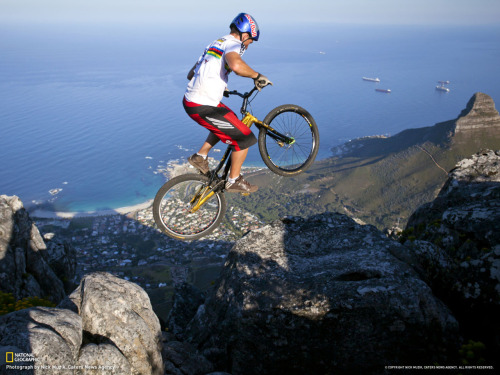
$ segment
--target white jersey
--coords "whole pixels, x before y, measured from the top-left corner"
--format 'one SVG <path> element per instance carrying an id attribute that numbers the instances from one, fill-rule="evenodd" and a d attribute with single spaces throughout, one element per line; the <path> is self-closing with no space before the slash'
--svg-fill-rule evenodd
<path id="1" fill-rule="evenodd" d="M 199 58 L 195 68 L 195 73 L 188 85 L 186 90 L 185 97 L 188 101 L 203 105 L 218 106 L 221 100 L 228 81 L 228 76 L 231 71 L 225 60 L 225 55 L 230 52 L 235 52 L 242 56 L 245 49 L 240 40 L 231 35 L 226 35 L 207 46 L 202 56 Z"/>

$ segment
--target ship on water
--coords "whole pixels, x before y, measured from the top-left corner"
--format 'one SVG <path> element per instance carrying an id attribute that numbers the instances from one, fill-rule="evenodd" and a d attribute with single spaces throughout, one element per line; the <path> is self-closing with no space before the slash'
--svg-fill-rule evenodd
<path id="1" fill-rule="evenodd" d="M 366 77 L 362 77 L 363 80 L 373 82 L 380 82 L 380 79 L 378 78 L 372 78 Z"/>
<path id="2" fill-rule="evenodd" d="M 449 92 L 450 90 L 449 88 L 444 85 L 450 84 L 450 81 L 446 80 L 448 81 L 438 81 L 438 85 L 434 88 L 439 91 Z"/>
<path id="3" fill-rule="evenodd" d="M 376 90 L 375 88 L 375 91 L 385 93 L 391 93 L 391 90 L 389 89 L 381 89 L 377 88 Z"/>
<path id="4" fill-rule="evenodd" d="M 449 92 L 450 90 L 450 89 L 444 86 L 440 85 L 438 85 L 437 87 L 436 85 L 436 90 L 440 91 Z"/>

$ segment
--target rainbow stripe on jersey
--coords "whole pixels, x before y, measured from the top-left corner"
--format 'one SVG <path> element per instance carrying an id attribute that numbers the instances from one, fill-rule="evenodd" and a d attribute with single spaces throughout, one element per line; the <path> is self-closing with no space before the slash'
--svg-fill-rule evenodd
<path id="1" fill-rule="evenodd" d="M 224 52 L 224 51 L 216 47 L 212 46 L 212 48 L 211 46 L 207 52 L 207 54 L 215 57 L 218 59 L 220 59 L 222 56 Z"/>

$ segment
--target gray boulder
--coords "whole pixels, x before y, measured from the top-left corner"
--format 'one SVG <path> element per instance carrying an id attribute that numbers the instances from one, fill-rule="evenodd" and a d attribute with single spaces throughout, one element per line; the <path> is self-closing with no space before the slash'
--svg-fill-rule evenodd
<path id="1" fill-rule="evenodd" d="M 36 307 L 14 312 L 0 317 L 0 353 L 5 351 L 26 354 L 30 357 L 24 357 L 25 361 L 14 361 L 13 365 L 28 366 L 36 364 L 29 358 L 35 358 L 37 366 L 44 366 L 49 368 L 51 374 L 68 374 L 68 368 L 76 363 L 82 341 L 82 322 L 79 316 L 72 311 L 54 308 Z M 3 364 L 0 368 L 0 373 L 15 374 L 14 370 L 5 369 Z M 35 371 L 31 370 L 31 374 L 44 373 L 47 371 Z M 26 371 L 19 371 L 20 374 L 26 374 Z M 1 357 L 5 358 L 5 354 Z"/>
<path id="2" fill-rule="evenodd" d="M 184 336 L 215 364 L 216 370 L 237 374 L 268 374 L 383 373 L 385 364 L 420 364 L 445 363 L 451 353 L 456 353 L 458 325 L 454 317 L 442 302 L 434 297 L 430 289 L 410 266 L 399 259 L 412 260 L 412 254 L 400 244 L 387 238 L 373 226 L 360 226 L 346 216 L 338 214 L 323 214 L 306 219 L 290 219 L 272 224 L 251 232 L 239 241 L 230 252 L 217 284 L 186 329 Z"/>
<path id="3" fill-rule="evenodd" d="M 116 346 L 106 343 L 98 344 L 90 343 L 85 345 L 81 348 L 79 357 L 77 363 L 77 369 L 75 372 L 76 375 L 89 375 L 114 374 L 118 375 L 125 374 L 132 374 L 131 368 L 129 362 Z"/>
<path id="4" fill-rule="evenodd" d="M 98 272 L 85 276 L 76 290 L 61 305 L 74 309 L 82 317 L 82 326 L 84 333 L 84 342 L 99 344 L 111 344 L 124 356 L 130 367 L 132 374 L 163 374 L 162 347 L 162 338 L 159 320 L 154 313 L 148 296 L 144 290 L 135 284 L 116 277 L 107 273 Z M 107 357 L 100 358 L 102 365 L 108 364 Z M 93 351 L 99 348 L 92 348 Z"/>
<path id="5" fill-rule="evenodd" d="M 96 273 L 85 276 L 79 287 L 56 308 L 32 308 L 18 311 L 0 317 L 0 358 L 6 359 L 5 352 L 23 353 L 36 359 L 40 370 L 33 369 L 19 372 L 21 374 L 102 374 L 163 375 L 162 345 L 159 321 L 153 311 L 147 294 L 137 285 L 118 278 L 106 273 Z M 0 362 L 0 374 L 18 374 L 13 370 L 5 368 L 9 364 Z M 34 365 L 34 362 L 16 362 L 12 365 Z"/>

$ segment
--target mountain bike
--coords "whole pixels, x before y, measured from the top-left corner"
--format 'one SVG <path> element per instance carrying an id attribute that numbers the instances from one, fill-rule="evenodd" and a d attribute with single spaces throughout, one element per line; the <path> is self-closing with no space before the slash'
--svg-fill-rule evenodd
<path id="1" fill-rule="evenodd" d="M 229 145 L 216 168 L 205 174 L 187 174 L 174 177 L 163 185 L 157 193 L 153 203 L 153 213 L 155 222 L 159 229 L 170 237 L 182 240 L 195 240 L 207 235 L 214 231 L 220 224 L 227 209 L 226 200 L 224 195 L 226 182 L 231 164 L 230 156 L 232 149 Z M 300 106 L 288 104 L 279 106 L 270 111 L 263 121 L 259 120 L 247 110 L 248 105 L 255 99 L 257 89 L 255 88 L 247 92 L 230 91 L 226 94 L 240 96 L 243 100 L 241 108 L 242 122 L 250 128 L 253 123 L 259 129 L 258 142 L 259 152 L 266 166 L 273 172 L 282 176 L 295 176 L 305 171 L 314 161 L 319 149 L 319 134 L 317 126 L 311 114 Z"/>

